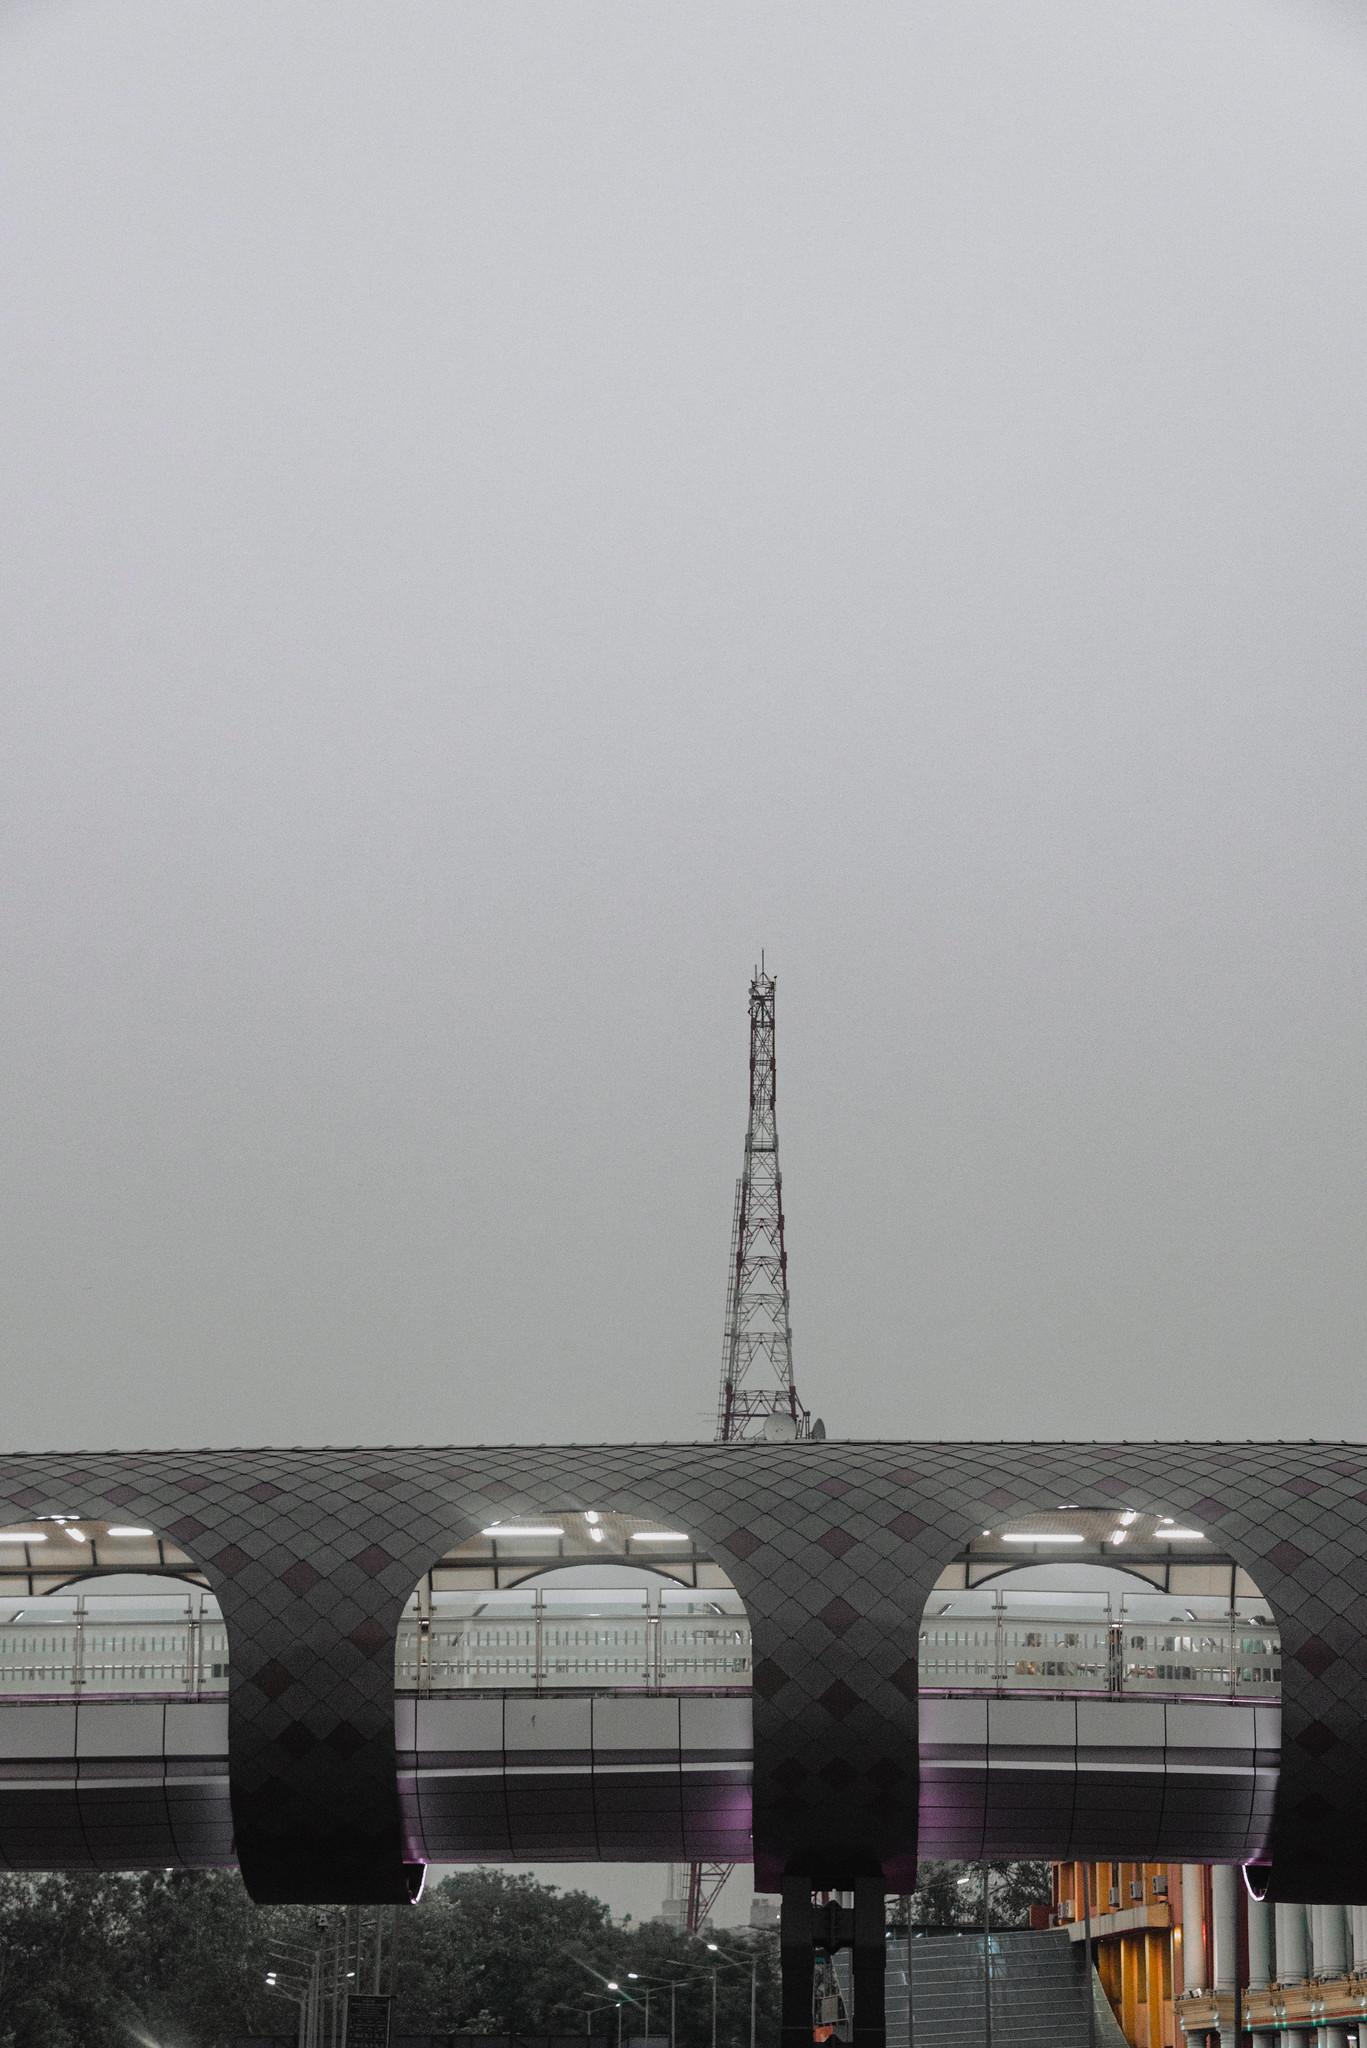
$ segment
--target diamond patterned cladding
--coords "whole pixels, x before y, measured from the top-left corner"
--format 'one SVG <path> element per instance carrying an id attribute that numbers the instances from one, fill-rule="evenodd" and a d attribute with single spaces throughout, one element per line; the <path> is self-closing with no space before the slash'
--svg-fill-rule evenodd
<path id="1" fill-rule="evenodd" d="M 408 1591 L 431 1559 L 490 1515 L 609 1504 L 678 1519 L 729 1568 L 748 1605 L 766 1680 L 755 1699 L 756 1851 L 769 1880 L 786 1864 L 834 1872 L 841 1858 L 904 1869 L 915 1820 L 915 1654 L 920 1607 L 939 1569 L 990 1512 L 1080 1498 L 1197 1516 L 1243 1561 L 1275 1608 L 1285 1637 L 1284 1754 L 1274 1830 L 1274 1892 L 1288 1898 L 1350 1898 L 1358 1882 L 1356 1845 L 1367 1828 L 1367 1639 L 1367 1447 L 1346 1445 L 886 1445 L 825 1444 L 253 1451 L 0 1458 L 0 1493 L 12 1517 L 38 1507 L 145 1520 L 183 1540 L 220 1596 L 228 1619 L 233 1672 L 229 1728 L 235 1827 L 245 1873 L 260 1897 L 401 1897 L 402 1838 L 395 1787 L 389 1657 L 366 1646 L 390 1636 Z M 819 1701 L 843 1687 L 856 1699 L 839 1718 Z M 237 1571 L 215 1569 L 225 1552 Z"/>

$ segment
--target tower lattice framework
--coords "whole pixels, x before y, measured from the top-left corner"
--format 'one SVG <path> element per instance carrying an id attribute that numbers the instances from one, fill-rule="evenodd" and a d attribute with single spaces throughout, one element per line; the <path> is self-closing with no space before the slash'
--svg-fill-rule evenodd
<path id="1" fill-rule="evenodd" d="M 742 1174 L 737 1183 L 731 1236 L 721 1380 L 715 1436 L 721 1442 L 765 1436 L 806 1437 L 812 1432 L 809 1414 L 797 1395 L 793 1371 L 791 1321 L 776 1105 L 775 980 L 760 964 L 749 986 L 749 1112 Z M 735 1865 L 718 1863 L 689 1864 L 685 1897 L 685 1926 L 694 1933 L 704 1925 Z"/>
<path id="2" fill-rule="evenodd" d="M 797 1394 L 793 1371 L 791 1322 L 776 1104 L 775 980 L 760 964 L 749 986 L 749 1113 L 742 1174 L 737 1184 L 733 1222 L 716 1439 L 723 1442 L 764 1435 L 809 1436 L 811 1419 Z"/>

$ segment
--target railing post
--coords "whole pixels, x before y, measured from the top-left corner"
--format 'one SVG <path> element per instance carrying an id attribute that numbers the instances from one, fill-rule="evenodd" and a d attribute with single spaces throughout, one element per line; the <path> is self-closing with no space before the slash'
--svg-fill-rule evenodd
<path id="1" fill-rule="evenodd" d="M 544 1595 L 540 1587 L 534 1589 L 534 1646 L 533 1650 L 534 1664 L 534 1685 L 538 1694 L 542 1689 L 545 1677 L 544 1664 Z"/>
<path id="2" fill-rule="evenodd" d="M 79 1694 L 83 1684 L 84 1672 L 84 1595 L 78 1592 L 75 1604 L 75 1628 L 72 1663 L 72 1683 L 73 1691 Z"/>
<path id="3" fill-rule="evenodd" d="M 431 1584 L 431 1573 L 425 1573 L 419 1584 L 415 1620 L 414 1680 L 416 1693 L 421 1697 L 430 1697 L 431 1683 L 430 1645 L 432 1619 Z"/>

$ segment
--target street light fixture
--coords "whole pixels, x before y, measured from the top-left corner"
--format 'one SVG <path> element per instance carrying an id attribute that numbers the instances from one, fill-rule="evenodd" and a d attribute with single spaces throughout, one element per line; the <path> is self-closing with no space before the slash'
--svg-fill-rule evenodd
<path id="1" fill-rule="evenodd" d="M 716 1941 L 706 1941 L 705 1948 L 719 1959 L 712 1967 L 712 2035 L 711 2048 L 716 2048 L 717 2020 L 717 1971 L 719 1966 L 738 1968 L 743 1967 L 743 1959 L 725 1952 Z M 749 2048 L 756 2048 L 757 2012 L 757 1984 L 758 1950 L 751 1942 L 749 1955 L 750 1967 L 750 2021 Z"/>

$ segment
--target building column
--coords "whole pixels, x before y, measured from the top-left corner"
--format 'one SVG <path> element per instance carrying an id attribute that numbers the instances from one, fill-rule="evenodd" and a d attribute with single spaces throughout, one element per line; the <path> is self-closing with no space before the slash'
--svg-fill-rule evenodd
<path id="1" fill-rule="evenodd" d="M 1250 1897 L 1247 1904 L 1247 1986 L 1249 1991 L 1266 1991 L 1272 1977 L 1273 1909 L 1266 1901 L 1259 1901 Z M 1254 2032 L 1255 2048 L 1272 2048 L 1277 2038 L 1275 2029 L 1257 2028 Z"/>
<path id="2" fill-rule="evenodd" d="M 1347 1926 L 1345 1908 L 1341 1905 L 1316 1905 L 1311 1910 L 1312 1969 L 1314 1977 L 1322 1981 L 1345 1977 L 1347 1969 Z M 1344 2048 L 1347 2027 L 1340 2021 L 1316 2028 L 1316 2048 Z"/>
<path id="3" fill-rule="evenodd" d="M 1316 1978 L 1329 1979 L 1344 1976 L 1347 1968 L 1347 1931 L 1345 1909 L 1340 1905 L 1316 1905 L 1311 1910 L 1311 1930 L 1313 1973 Z"/>
<path id="4" fill-rule="evenodd" d="M 1213 1938 L 1213 1985 L 1217 1992 L 1232 1992 L 1236 1986 L 1238 1967 L 1238 1873 L 1231 1865 L 1214 1865 L 1211 1871 Z"/>
<path id="5" fill-rule="evenodd" d="M 1304 1984 L 1308 1973 L 1306 1909 L 1300 1904 L 1279 1904 L 1275 1906 L 1275 1948 L 1276 1982 L 1285 1987 Z M 1291 2026 L 1280 2037 L 1286 2048 L 1308 2048 L 1312 2031 L 1304 2027 Z"/>
<path id="6" fill-rule="evenodd" d="M 1285 1987 L 1304 1984 L 1308 1975 L 1308 1942 L 1307 1909 L 1301 1904 L 1278 1904 L 1274 1907 L 1276 1982 Z M 1280 2037 L 1286 2048 L 1309 2048 L 1313 2030 L 1291 2025 Z"/>
<path id="7" fill-rule="evenodd" d="M 1184 1863 L 1181 1868 L 1181 1903 L 1182 1921 L 1183 1991 L 1189 1991 L 1208 1988 L 1212 1981 L 1205 1942 L 1203 1865 Z"/>
<path id="8" fill-rule="evenodd" d="M 1267 1902 L 1249 1899 L 1247 1908 L 1248 1986 L 1249 1990 L 1262 1990 L 1267 1988 L 1272 1976 L 1272 1908 Z"/>
<path id="9" fill-rule="evenodd" d="M 1352 1952 L 1352 1966 L 1357 1975 L 1367 1975 L 1367 1906 L 1359 1905 L 1348 1908 L 1348 1914 Z"/>

